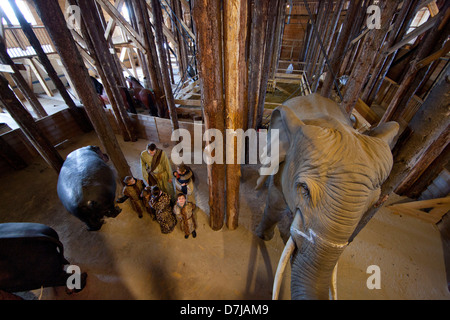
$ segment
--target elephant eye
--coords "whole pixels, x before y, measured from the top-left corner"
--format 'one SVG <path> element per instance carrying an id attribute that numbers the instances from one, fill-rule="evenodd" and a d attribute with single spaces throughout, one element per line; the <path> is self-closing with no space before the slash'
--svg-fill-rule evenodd
<path id="1" fill-rule="evenodd" d="M 306 197 L 310 197 L 310 191 L 306 183 L 301 183 L 300 182 L 299 187 L 300 190 L 299 190 L 302 194 L 302 195 Z"/>

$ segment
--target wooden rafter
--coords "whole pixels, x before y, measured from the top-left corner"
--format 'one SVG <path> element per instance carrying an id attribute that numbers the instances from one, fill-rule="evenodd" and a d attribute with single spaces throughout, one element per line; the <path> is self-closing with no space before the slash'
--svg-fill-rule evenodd
<path id="1" fill-rule="evenodd" d="M 108 22 L 107 26 L 105 29 L 105 39 L 108 40 L 109 40 L 109 38 L 113 33 L 116 25 L 116 21 L 112 16 Z M 124 0 L 115 0 L 114 5 L 115 9 L 116 7 L 119 12 L 124 2 Z"/>
<path id="2" fill-rule="evenodd" d="M 127 34 L 135 45 L 141 50 L 145 53 L 147 51 L 143 45 L 143 39 L 139 34 L 124 18 L 113 4 L 106 0 L 96 0 L 101 6 L 111 17 L 111 18 L 115 20 L 117 24 L 119 24 L 122 28 Z"/>
<path id="3" fill-rule="evenodd" d="M 395 213 L 404 214 L 415 217 L 424 221 L 435 224 L 439 222 L 446 213 L 450 211 L 450 198 L 448 195 L 447 197 L 435 199 L 418 201 L 414 201 L 405 203 L 395 204 L 386 207 Z M 424 211 L 426 208 L 428 212 Z"/>

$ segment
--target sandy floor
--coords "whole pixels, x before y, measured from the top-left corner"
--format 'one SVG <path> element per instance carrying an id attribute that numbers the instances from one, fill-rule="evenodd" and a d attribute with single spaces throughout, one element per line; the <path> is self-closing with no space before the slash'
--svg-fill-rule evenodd
<path id="1" fill-rule="evenodd" d="M 88 276 L 86 288 L 79 293 L 68 295 L 64 287 L 46 288 L 20 294 L 27 299 L 35 299 L 42 293 L 42 299 L 185 299 L 189 300 L 206 299 L 271 299 L 273 277 L 283 246 L 278 230 L 271 241 L 265 242 L 256 237 L 253 232 L 260 220 L 265 203 L 266 191 L 257 192 L 253 190 L 257 177 L 256 166 L 244 166 L 241 187 L 240 227 L 232 232 L 225 227 L 220 231 L 213 231 L 208 224 L 208 197 L 205 165 L 191 165 L 198 178 L 196 194 L 197 205 L 202 209 L 198 214 L 198 237 L 185 240 L 179 227 L 169 235 L 161 234 L 158 224 L 148 216 L 141 219 L 132 211 L 128 201 L 120 205 L 124 211 L 115 219 L 109 219 L 99 232 L 89 232 L 83 223 L 65 211 L 56 194 L 57 174 L 38 158 L 33 164 L 23 170 L 2 176 L 4 182 L 0 187 L 0 222 L 24 221 L 44 223 L 56 229 L 65 248 L 65 256 L 71 263 L 79 266 Z M 339 299 L 450 299 L 450 294 L 447 290 L 441 239 L 437 227 L 406 216 L 393 215 L 388 209 L 382 209 L 346 250 L 339 260 L 337 287 Z M 125 142 L 118 136 L 119 142 L 134 175 L 141 179 L 139 155 L 149 141 Z M 63 145 L 59 150 L 64 159 L 74 149 L 91 144 L 100 144 L 93 131 Z M 378 265 L 381 271 L 381 289 L 368 290 L 366 283 L 369 276 L 366 272 L 369 265 Z M 284 279 L 280 297 L 284 299 L 290 299 L 289 266 Z"/>

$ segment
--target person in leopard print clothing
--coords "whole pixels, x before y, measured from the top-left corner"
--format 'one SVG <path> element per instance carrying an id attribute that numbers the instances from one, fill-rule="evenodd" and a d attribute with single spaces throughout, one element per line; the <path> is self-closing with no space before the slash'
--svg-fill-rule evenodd
<path id="1" fill-rule="evenodd" d="M 160 190 L 158 186 L 152 186 L 152 194 L 151 198 L 149 202 L 150 206 L 155 210 L 156 219 L 160 226 L 162 234 L 167 234 L 173 231 L 177 222 L 177 220 L 175 216 L 172 212 L 171 204 L 171 200 L 170 196 L 166 193 Z"/>

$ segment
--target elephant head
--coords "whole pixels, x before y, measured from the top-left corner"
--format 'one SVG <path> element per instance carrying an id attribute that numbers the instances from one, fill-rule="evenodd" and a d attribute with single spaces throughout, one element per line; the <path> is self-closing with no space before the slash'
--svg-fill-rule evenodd
<path id="1" fill-rule="evenodd" d="M 353 129 L 338 105 L 332 101 L 316 95 L 298 98 L 275 109 L 272 116 L 269 134 L 276 128 L 279 135 L 279 154 L 280 164 L 278 172 L 269 178 L 269 195 L 263 219 L 257 229 L 258 235 L 266 240 L 272 238 L 275 225 L 287 211 L 292 220 L 289 239 L 284 253 L 291 254 L 291 295 L 293 299 L 327 299 L 333 271 L 338 260 L 362 216 L 380 197 L 380 186 L 389 175 L 393 162 L 390 146 L 398 131 L 398 124 L 391 122 L 380 126 L 368 134 L 362 134 Z M 283 257 L 286 262 L 289 258 Z"/>

